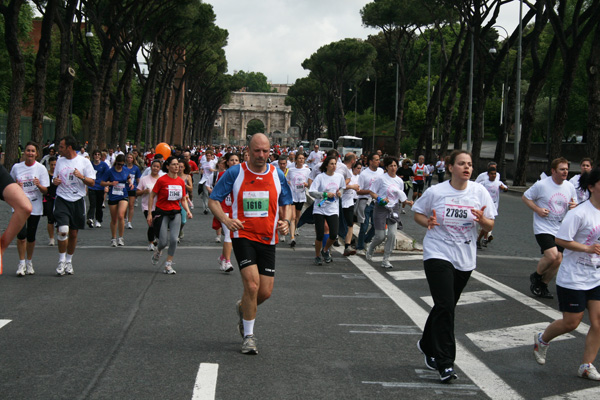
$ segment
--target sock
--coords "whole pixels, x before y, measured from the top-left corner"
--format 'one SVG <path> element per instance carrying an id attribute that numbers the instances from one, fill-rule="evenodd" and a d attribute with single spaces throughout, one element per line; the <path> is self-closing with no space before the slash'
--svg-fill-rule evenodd
<path id="1" fill-rule="evenodd" d="M 21 259 L 19 262 L 19 264 L 25 264 L 25 259 Z"/>
<path id="2" fill-rule="evenodd" d="M 244 333 L 245 336 L 248 336 L 253 335 L 253 329 L 255 320 L 250 320 L 250 321 L 243 319 Z"/>
<path id="3" fill-rule="evenodd" d="M 66 252 L 64 253 L 59 253 L 59 262 L 65 262 L 66 258 Z"/>
<path id="4" fill-rule="evenodd" d="M 539 342 L 543 344 L 544 345 L 549 345 L 549 343 L 544 342 L 542 339 L 542 333 L 540 333 L 539 332 L 538 337 Z"/>
<path id="5" fill-rule="evenodd" d="M 345 249 L 349 248 L 350 246 L 350 244 L 346 243 L 345 244 Z"/>
<path id="6" fill-rule="evenodd" d="M 72 259 L 73 255 L 71 254 L 66 254 L 66 262 L 68 263 L 72 262 Z"/>
<path id="7" fill-rule="evenodd" d="M 230 263 L 230 259 L 226 259 L 226 262 L 229 263 Z"/>

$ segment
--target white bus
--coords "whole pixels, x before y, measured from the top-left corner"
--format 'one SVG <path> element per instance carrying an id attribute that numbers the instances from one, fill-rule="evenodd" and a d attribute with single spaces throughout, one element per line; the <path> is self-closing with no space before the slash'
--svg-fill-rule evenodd
<path id="1" fill-rule="evenodd" d="M 325 153 L 330 150 L 334 149 L 334 143 L 332 140 L 324 138 L 317 138 L 314 143 L 315 145 L 319 145 L 319 150 L 325 152 Z"/>
<path id="2" fill-rule="evenodd" d="M 362 149 L 363 147 L 362 138 L 357 137 L 353 136 L 339 136 L 337 143 L 337 151 L 341 154 L 339 155 L 343 157 L 346 153 L 350 152 L 355 153 L 357 157 L 361 156 L 363 151 Z"/>

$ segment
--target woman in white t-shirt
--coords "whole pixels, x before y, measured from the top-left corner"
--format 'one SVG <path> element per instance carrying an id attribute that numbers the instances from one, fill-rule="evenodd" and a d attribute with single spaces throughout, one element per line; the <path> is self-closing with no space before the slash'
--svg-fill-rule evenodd
<path id="1" fill-rule="evenodd" d="M 342 195 L 341 190 L 345 188 L 345 180 L 342 175 L 335 173 L 337 162 L 336 157 L 332 156 L 328 156 L 323 162 L 320 167 L 321 174 L 317 175 L 310 187 L 309 192 L 315 200 L 313 207 L 313 214 L 316 234 L 315 247 L 316 256 L 314 261 L 316 265 L 322 265 L 322 262 L 328 263 L 333 262 L 329 250 L 337 238 L 339 226 L 339 200 Z M 329 228 L 329 237 L 324 247 L 322 249 L 322 243 L 325 233 L 325 221 Z"/>
<path id="2" fill-rule="evenodd" d="M 587 307 L 591 326 L 586 337 L 582 362 L 578 371 L 578 377 L 600 381 L 600 374 L 592 364 L 600 347 L 600 313 L 600 168 L 596 168 L 589 173 L 584 173 L 580 178 L 580 187 L 589 192 L 589 199 L 567 213 L 555 237 L 556 244 L 565 249 L 556 280 L 559 308 L 564 318 L 552 322 L 543 333 L 534 333 L 534 355 L 538 363 L 542 365 L 546 363 L 546 354 L 550 341 L 561 335 L 575 330 L 579 326 Z"/>
<path id="3" fill-rule="evenodd" d="M 458 377 L 453 369 L 456 352 L 454 329 L 455 308 L 472 272 L 476 266 L 476 251 L 477 223 L 486 231 L 492 230 L 496 213 L 492 199 L 484 187 L 469 180 L 473 171 L 471 154 L 463 150 L 455 150 L 450 156 L 447 166 L 451 179 L 430 187 L 413 206 L 415 222 L 428 229 L 423 242 L 424 256 L 424 269 L 434 304 L 426 323 L 422 337 L 417 344 L 420 350 L 425 356 L 425 364 L 430 369 L 439 371 L 441 382 L 449 382 Z"/>
<path id="4" fill-rule="evenodd" d="M 25 161 L 13 165 L 10 175 L 14 180 L 24 191 L 32 206 L 32 211 L 26 222 L 17 236 L 17 248 L 20 261 L 16 272 L 17 276 L 33 275 L 35 272 L 33 268 L 32 259 L 35 246 L 37 229 L 39 221 L 43 213 L 43 197 L 48 191 L 50 184 L 49 176 L 47 170 L 43 165 L 36 161 L 39 153 L 38 148 L 38 144 L 30 141 L 26 144 L 24 152 Z"/>
<path id="5" fill-rule="evenodd" d="M 151 164 L 150 168 L 151 170 L 150 174 L 145 176 L 140 179 L 136 192 L 136 196 L 141 196 L 141 203 L 144 216 L 147 220 L 148 213 L 154 211 L 155 206 L 154 204 L 152 210 L 148 210 L 148 202 L 149 196 L 156 182 L 160 176 L 159 174 L 162 164 L 160 160 L 154 160 Z M 155 238 L 154 228 L 152 226 L 148 226 L 147 232 L 148 246 L 147 251 L 154 251 L 156 248 L 154 244 Z"/>
<path id="6" fill-rule="evenodd" d="M 378 245 L 385 241 L 384 255 L 381 266 L 387 269 L 392 268 L 389 258 L 395 245 L 395 235 L 399 221 L 400 208 L 400 204 L 414 205 L 412 201 L 408 201 L 404 191 L 404 184 L 401 178 L 397 177 L 398 161 L 395 157 L 387 157 L 383 160 L 385 173 L 372 183 L 370 190 L 370 196 L 374 199 L 373 222 L 373 226 L 375 230 L 375 235 L 368 248 L 366 254 L 366 259 L 371 261 L 375 249 Z"/>
<path id="7" fill-rule="evenodd" d="M 286 179 L 292 191 L 293 203 L 291 219 L 290 234 L 291 238 L 290 247 L 294 248 L 296 244 L 295 237 L 297 224 L 300 218 L 303 206 L 306 201 L 306 189 L 308 186 L 308 178 L 311 171 L 304 163 L 305 159 L 305 155 L 302 153 L 298 153 L 295 162 L 295 166 L 288 169 Z"/>
<path id="8" fill-rule="evenodd" d="M 351 169 L 352 176 L 346 186 L 346 188 L 342 196 L 342 207 L 343 217 L 345 220 L 348 230 L 345 239 L 345 249 L 343 255 L 348 256 L 356 254 L 356 250 L 351 245 L 353 235 L 354 215 L 355 204 L 358 199 L 357 191 L 361 189 L 358 183 L 360 174 L 362 170 L 362 166 L 359 162 L 355 162 Z"/>
<path id="9" fill-rule="evenodd" d="M 480 184 L 484 186 L 489 193 L 494 203 L 495 208 L 497 214 L 499 207 L 500 190 L 507 192 L 508 188 L 503 182 L 496 178 L 497 174 L 496 166 L 492 166 L 488 168 L 487 174 L 489 179 L 481 179 Z M 487 244 L 492 241 L 494 237 L 491 232 L 487 232 L 481 229 L 477 239 L 477 249 L 482 249 L 482 245 L 487 248 Z"/>

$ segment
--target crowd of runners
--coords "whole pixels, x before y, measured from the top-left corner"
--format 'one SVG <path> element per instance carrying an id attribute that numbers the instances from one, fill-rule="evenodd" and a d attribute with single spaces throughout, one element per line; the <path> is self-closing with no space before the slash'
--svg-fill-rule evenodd
<path id="1" fill-rule="evenodd" d="M 339 154 L 335 149 L 323 153 L 316 144 L 312 149 L 272 146 L 267 136 L 256 133 L 246 147 L 219 146 L 175 147 L 166 155 L 151 148 L 143 151 L 128 143 L 124 152 L 113 149 L 91 151 L 91 156 L 71 137 L 62 138 L 55 146 L 26 143 L 22 161 L 14 165 L 10 173 L 0 166 L 0 195 L 14 210 L 1 242 L 3 251 L 16 235 L 19 260 L 17 276 L 34 275 L 33 257 L 39 220 L 46 216 L 50 246 L 58 245 L 57 276 L 74 275 L 73 259 L 80 229 L 103 227 L 105 210 L 110 214 L 110 233 L 105 245 L 113 247 L 126 246 L 125 230 L 133 230 L 133 216 L 139 203 L 148 225 L 143 228 L 152 264 L 160 264 L 165 248 L 167 255 L 161 266 L 163 272 L 174 276 L 173 259 L 186 225 L 193 217 L 195 180 L 199 212 L 213 215 L 210 225 L 223 249 L 216 266 L 225 273 L 233 272 L 232 251 L 235 255 L 243 283 L 243 293 L 236 305 L 243 354 L 258 354 L 254 327 L 258 306 L 270 297 L 274 285 L 276 245 L 280 242 L 295 249 L 300 234 L 314 239 L 314 265 L 333 262 L 331 247 L 339 247 L 343 257 L 363 256 L 370 262 L 379 245 L 383 245 L 382 269 L 394 268 L 389 256 L 395 248 L 396 234 L 411 207 L 415 222 L 427 229 L 423 244 L 424 270 L 434 303 L 417 346 L 424 356 L 426 367 L 439 372 L 441 381 L 447 383 L 457 378 L 454 368 L 455 353 L 454 322 L 456 305 L 476 265 L 476 252 L 494 240 L 493 230 L 501 192 L 508 190 L 493 162 L 474 180 L 471 153 L 459 150 L 428 164 L 421 155 L 414 162 L 407 157 L 395 158 L 378 151 L 367 154 Z M 556 276 L 556 292 L 563 317 L 534 335 L 534 357 L 539 364 L 544 364 L 551 339 L 576 329 L 587 307 L 591 323 L 578 376 L 600 381 L 600 374 L 592 365 L 600 347 L 600 169 L 587 157 L 580 162 L 581 173 L 568 180 L 569 162 L 561 157 L 552 162 L 550 176 L 543 176 L 523 194 L 523 203 L 533 211 L 534 234 L 543 256 L 529 277 L 531 293 L 538 298 L 553 299 L 549 285 Z M 314 233 L 307 227 L 303 225 L 314 225 Z"/>

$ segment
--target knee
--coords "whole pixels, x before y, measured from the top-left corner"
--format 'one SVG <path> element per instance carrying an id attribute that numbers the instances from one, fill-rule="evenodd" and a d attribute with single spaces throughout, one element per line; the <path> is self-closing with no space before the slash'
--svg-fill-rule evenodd
<path id="1" fill-rule="evenodd" d="M 67 225 L 63 225 L 58 227 L 58 235 L 57 239 L 60 241 L 64 241 L 68 239 L 69 235 L 69 228 Z"/>
<path id="2" fill-rule="evenodd" d="M 564 329 L 568 331 L 566 332 L 570 332 L 576 329 L 579 325 L 581 321 L 581 319 L 571 319 L 567 320 L 564 320 Z"/>
<path id="3" fill-rule="evenodd" d="M 244 285 L 246 291 L 253 297 L 258 295 L 259 290 L 259 286 L 258 282 L 251 281 L 247 281 Z"/>

